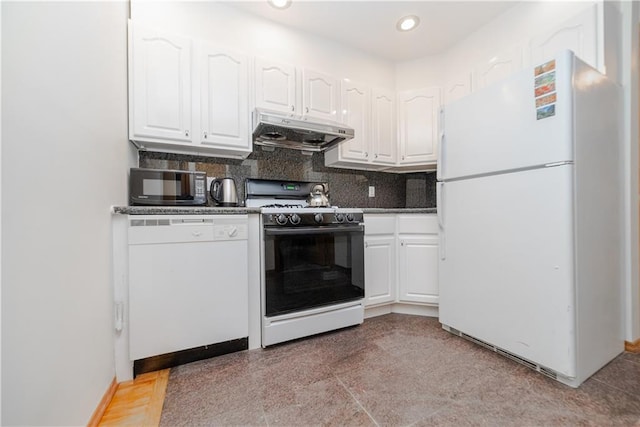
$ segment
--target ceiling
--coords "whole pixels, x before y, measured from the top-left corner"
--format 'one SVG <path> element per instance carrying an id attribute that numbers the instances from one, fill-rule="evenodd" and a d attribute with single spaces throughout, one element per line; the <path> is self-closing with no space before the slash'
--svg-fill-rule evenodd
<path id="1" fill-rule="evenodd" d="M 372 0 L 348 1 L 294 0 L 287 9 L 277 10 L 269 5 L 266 0 L 236 1 L 225 2 L 237 8 L 287 26 L 323 37 L 366 52 L 389 61 L 398 62 L 415 59 L 443 52 L 514 5 L 515 1 L 454 1 L 450 0 L 432 1 L 376 1 Z M 420 19 L 420 25 L 412 31 L 402 33 L 396 30 L 397 19 L 407 15 L 417 15 Z"/>

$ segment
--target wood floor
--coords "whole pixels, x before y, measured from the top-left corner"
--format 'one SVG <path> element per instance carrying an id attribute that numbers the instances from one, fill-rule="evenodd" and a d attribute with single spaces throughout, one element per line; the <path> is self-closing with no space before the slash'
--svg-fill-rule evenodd
<path id="1" fill-rule="evenodd" d="M 98 426 L 158 426 L 160 421 L 169 375 L 169 369 L 139 375 L 135 380 L 120 383 L 111 402 L 107 408 Z"/>

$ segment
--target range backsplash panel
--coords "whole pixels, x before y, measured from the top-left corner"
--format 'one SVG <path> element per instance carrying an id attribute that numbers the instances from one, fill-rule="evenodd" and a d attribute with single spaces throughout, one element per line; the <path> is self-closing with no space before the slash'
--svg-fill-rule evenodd
<path id="1" fill-rule="evenodd" d="M 245 195 L 244 183 L 246 178 L 329 182 L 329 197 L 332 204 L 342 207 L 411 208 L 436 207 L 435 189 L 436 179 L 436 172 L 401 174 L 324 167 L 324 153 L 316 153 L 309 155 L 296 150 L 275 148 L 270 152 L 257 147 L 245 160 L 239 160 L 143 151 L 139 151 L 139 165 L 143 168 L 190 170 L 205 171 L 208 177 L 232 177 L 236 182 L 239 200 L 244 201 Z M 375 186 L 375 197 L 368 197 L 368 186 Z"/>

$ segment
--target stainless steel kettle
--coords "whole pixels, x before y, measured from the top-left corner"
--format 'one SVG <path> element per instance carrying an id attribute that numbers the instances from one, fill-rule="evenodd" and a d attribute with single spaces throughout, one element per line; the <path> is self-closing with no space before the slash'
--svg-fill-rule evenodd
<path id="1" fill-rule="evenodd" d="M 308 206 L 313 207 L 329 207 L 330 203 L 328 197 L 328 184 L 320 183 L 313 185 L 309 196 L 307 200 Z"/>
<path id="2" fill-rule="evenodd" d="M 238 197 L 235 182 L 233 178 L 224 178 L 220 179 L 214 179 L 211 184 L 210 191 L 211 198 L 217 203 L 215 204 L 225 207 L 229 207 L 238 206 Z"/>

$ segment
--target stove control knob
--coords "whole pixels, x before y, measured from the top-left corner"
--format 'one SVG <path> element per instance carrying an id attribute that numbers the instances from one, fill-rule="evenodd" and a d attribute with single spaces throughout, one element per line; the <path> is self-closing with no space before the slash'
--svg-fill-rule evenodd
<path id="1" fill-rule="evenodd" d="M 356 219 L 355 218 L 354 214 L 350 213 L 348 213 L 347 215 L 346 213 L 346 218 L 348 222 L 352 222 Z"/>
<path id="2" fill-rule="evenodd" d="M 320 213 L 316 213 L 314 216 L 314 218 L 315 222 L 321 224 L 323 221 L 323 215 Z"/>
<path id="3" fill-rule="evenodd" d="M 286 215 L 282 214 L 279 214 L 275 216 L 275 220 L 277 224 L 281 225 L 285 225 L 287 223 L 287 219 Z"/>
<path id="4" fill-rule="evenodd" d="M 301 219 L 299 215 L 295 213 L 289 217 L 290 224 L 296 225 L 300 223 Z"/>
<path id="5" fill-rule="evenodd" d="M 344 220 L 344 215 L 341 213 L 336 213 L 335 216 L 335 218 L 338 223 L 342 223 Z"/>

